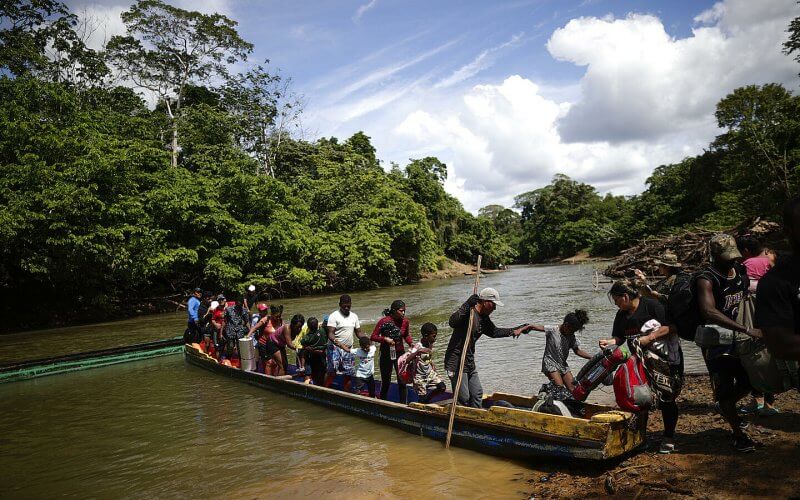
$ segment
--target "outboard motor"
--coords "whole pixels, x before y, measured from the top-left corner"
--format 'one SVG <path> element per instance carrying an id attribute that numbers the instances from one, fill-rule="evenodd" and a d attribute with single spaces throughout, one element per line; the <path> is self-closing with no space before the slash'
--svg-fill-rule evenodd
<path id="1" fill-rule="evenodd" d="M 255 349 L 252 338 L 248 336 L 238 339 L 238 343 L 241 367 L 241 370 L 246 371 L 256 371 L 256 360 Z"/>

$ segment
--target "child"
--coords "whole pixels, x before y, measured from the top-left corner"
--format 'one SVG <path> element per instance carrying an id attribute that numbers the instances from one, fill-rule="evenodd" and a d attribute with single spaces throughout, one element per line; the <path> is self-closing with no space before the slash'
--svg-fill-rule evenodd
<path id="1" fill-rule="evenodd" d="M 359 343 L 360 347 L 355 351 L 355 357 L 358 361 L 358 366 L 355 376 L 355 384 L 354 389 L 357 394 L 361 392 L 366 384 L 369 396 L 375 398 L 374 360 L 376 348 L 371 342 L 370 337 L 359 337 Z"/>
<path id="2" fill-rule="evenodd" d="M 581 349 L 575 333 L 583 329 L 589 319 L 585 310 L 576 310 L 567 314 L 560 326 L 546 325 L 530 325 L 533 330 L 545 332 L 546 336 L 545 352 L 542 361 L 542 371 L 551 381 L 560 386 L 564 386 L 571 392 L 574 388 L 574 379 L 567 362 L 570 348 L 579 356 L 589 360 L 593 357 Z"/>
<path id="3" fill-rule="evenodd" d="M 418 396 L 419 403 L 427 404 L 432 398 L 442 393 L 446 390 L 446 386 L 444 382 L 438 375 L 432 361 L 432 349 L 437 336 L 437 327 L 431 323 L 424 323 L 421 328 L 421 336 L 420 343 L 416 344 L 412 349 L 412 353 L 416 354 L 416 371 L 413 382 L 413 387 Z"/>

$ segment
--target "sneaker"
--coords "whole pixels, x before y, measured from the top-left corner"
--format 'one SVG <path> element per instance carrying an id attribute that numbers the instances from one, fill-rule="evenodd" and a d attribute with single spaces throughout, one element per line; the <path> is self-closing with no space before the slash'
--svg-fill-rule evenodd
<path id="1" fill-rule="evenodd" d="M 743 453 L 747 453 L 755 451 L 756 443 L 746 434 L 742 433 L 742 434 L 734 439 L 733 445 L 736 451 Z"/>
<path id="2" fill-rule="evenodd" d="M 663 454 L 670 454 L 674 452 L 675 451 L 675 447 L 674 443 L 670 441 L 665 440 L 663 441 L 662 441 L 659 448 L 658 453 Z"/>
<path id="3" fill-rule="evenodd" d="M 775 415 L 780 413 L 779 409 L 775 407 L 761 407 L 757 412 L 760 417 L 767 417 Z"/>
<path id="4" fill-rule="evenodd" d="M 738 408 L 738 413 L 741 415 L 746 415 L 756 413 L 763 409 L 765 406 L 754 402 L 748 405 L 743 405 Z"/>
<path id="5" fill-rule="evenodd" d="M 739 424 L 739 428 L 743 431 L 747 430 L 748 429 L 750 425 L 749 421 L 741 419 Z"/>

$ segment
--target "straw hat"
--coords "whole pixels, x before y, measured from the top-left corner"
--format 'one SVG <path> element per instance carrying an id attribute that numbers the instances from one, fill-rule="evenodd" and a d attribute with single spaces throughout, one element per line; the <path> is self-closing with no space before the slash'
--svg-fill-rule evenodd
<path id="1" fill-rule="evenodd" d="M 670 251 L 666 251 L 662 256 L 655 260 L 655 265 L 663 265 L 669 267 L 677 268 L 681 268 L 682 264 L 679 262 L 676 254 Z"/>

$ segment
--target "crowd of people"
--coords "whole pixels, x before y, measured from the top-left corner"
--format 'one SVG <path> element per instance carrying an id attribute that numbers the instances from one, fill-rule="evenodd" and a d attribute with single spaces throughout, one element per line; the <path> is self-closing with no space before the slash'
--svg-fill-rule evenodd
<path id="1" fill-rule="evenodd" d="M 623 345 L 645 360 L 665 427 L 659 451 L 668 454 L 675 450 L 674 434 L 679 417 L 677 400 L 683 383 L 684 369 L 683 348 L 691 345 L 678 339 L 694 339 L 701 328 L 718 328 L 763 346 L 773 358 L 794 362 L 795 389 L 800 348 L 800 197 L 789 201 L 784 210 L 784 225 L 793 253 L 778 257 L 750 235 L 737 239 L 721 232 L 708 241 L 710 262 L 696 273 L 687 273 L 675 254 L 667 251 L 657 263 L 663 279 L 651 285 L 642 271 L 631 269 L 633 278 L 615 281 L 607 295 L 617 309 L 610 337 L 598 341 L 602 353 Z M 258 301 L 253 287 L 242 297 L 226 298 L 196 289 L 188 304 L 187 341 L 197 342 L 221 360 L 236 358 L 239 339 L 252 337 L 260 357 L 260 370 L 272 375 L 284 375 L 289 371 L 287 349 L 297 352 L 297 370 L 307 383 L 329 387 L 341 376 L 342 389 L 387 399 L 394 372 L 400 404 L 406 402 L 409 381 L 420 401 L 428 402 L 445 392 L 447 386 L 431 358 L 438 330 L 431 322 L 421 326 L 418 343 L 414 341 L 404 302 L 398 299 L 388 307 L 370 335 L 363 333 L 349 295 L 340 296 L 338 308 L 321 320 L 296 315 L 284 324 L 282 306 Z M 583 309 L 567 313 L 560 325 L 523 324 L 513 328 L 497 328 L 490 316 L 502 304 L 498 290 L 486 288 L 468 298 L 448 319 L 452 332 L 444 356 L 444 371 L 461 406 L 482 407 L 483 392 L 475 361 L 475 344 L 481 337 L 502 338 L 538 331 L 546 337 L 541 369 L 553 385 L 573 391 L 577 382 L 567 362 L 570 350 L 582 358 L 591 359 L 576 336 L 590 320 Z M 752 385 L 736 341 L 705 344 L 698 342 L 712 385 L 716 409 L 731 429 L 735 449 L 742 452 L 754 451 L 756 444 L 747 432 L 747 422 L 742 415 L 755 412 L 767 417 L 778 412 L 774 394 L 757 391 Z M 381 386 L 377 394 L 374 374 L 376 356 L 380 364 Z M 738 403 L 751 394 L 752 404 L 737 407 Z M 461 386 L 456 387 L 462 365 Z M 469 324 L 473 327 L 467 342 Z"/>
<path id="2" fill-rule="evenodd" d="M 295 351 L 295 374 L 303 377 L 304 382 L 331 388 L 337 378 L 341 379 L 342 389 L 376 397 L 375 365 L 376 353 L 380 362 L 381 383 L 379 395 L 381 399 L 388 399 L 393 371 L 396 375 L 397 401 L 407 403 L 407 382 L 411 381 L 418 400 L 424 402 L 446 391 L 446 386 L 439 375 L 431 356 L 438 330 L 433 323 L 422 324 L 419 342 L 414 342 L 406 316 L 406 304 L 397 299 L 386 309 L 370 335 L 363 333 L 358 315 L 352 311 L 352 297 L 341 294 L 337 309 L 319 320 L 315 317 L 304 318 L 303 314 L 295 314 L 287 324 L 282 318 L 283 306 L 259 300 L 252 289 L 242 296 L 226 297 L 197 288 L 187 302 L 188 322 L 184 340 L 188 343 L 197 343 L 203 350 L 223 363 L 234 366 L 241 363 L 240 339 L 252 339 L 259 360 L 256 369 L 269 375 L 280 376 L 290 372 L 287 350 Z M 401 376 L 400 362 L 408 349 L 404 371 L 411 377 Z"/>

